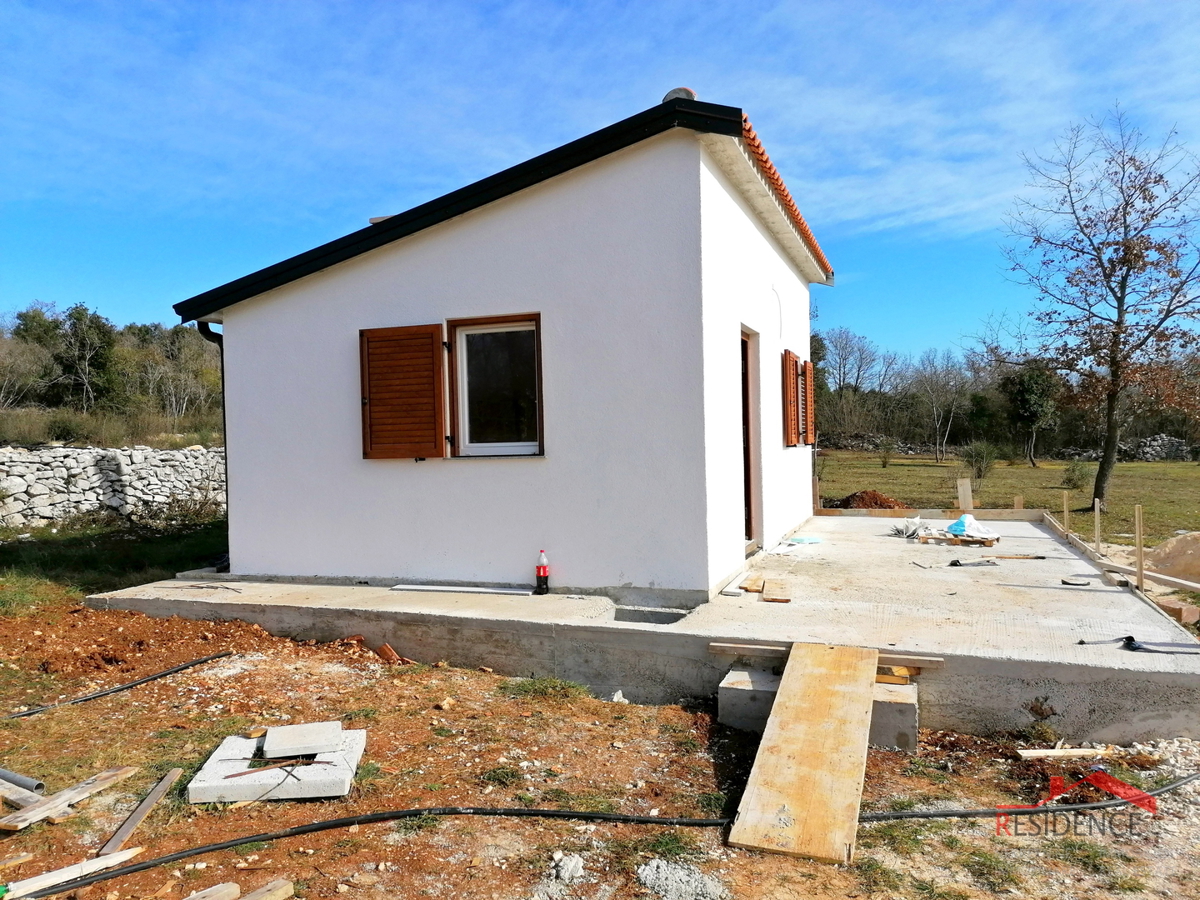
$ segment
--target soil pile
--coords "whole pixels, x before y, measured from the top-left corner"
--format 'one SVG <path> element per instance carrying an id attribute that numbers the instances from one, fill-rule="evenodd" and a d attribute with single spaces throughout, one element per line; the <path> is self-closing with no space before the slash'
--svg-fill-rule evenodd
<path id="1" fill-rule="evenodd" d="M 1146 558 L 1151 568 L 1164 574 L 1190 581 L 1200 581 L 1200 532 L 1190 532 L 1169 539 L 1154 549 L 1146 552 Z"/>
<path id="2" fill-rule="evenodd" d="M 908 505 L 873 490 L 866 490 L 854 493 L 832 504 L 830 508 L 855 509 L 911 509 Z"/>

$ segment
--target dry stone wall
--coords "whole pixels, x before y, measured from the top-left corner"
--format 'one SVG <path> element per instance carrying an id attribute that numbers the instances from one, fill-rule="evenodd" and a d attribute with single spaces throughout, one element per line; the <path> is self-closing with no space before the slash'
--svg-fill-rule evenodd
<path id="1" fill-rule="evenodd" d="M 225 505 L 225 469 L 223 448 L 190 447 L 182 450 L 161 450 L 139 447 L 116 449 L 53 447 L 36 449 L 9 447 L 0 450 L 0 523 L 11 527 L 38 526 L 83 513 L 107 508 L 125 515 L 151 505 L 164 505 L 173 500 L 210 499 Z"/>

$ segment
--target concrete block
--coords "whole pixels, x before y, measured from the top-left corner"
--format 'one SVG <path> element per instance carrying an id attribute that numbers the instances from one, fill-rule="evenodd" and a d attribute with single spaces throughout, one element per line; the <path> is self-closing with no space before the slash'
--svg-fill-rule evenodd
<path id="1" fill-rule="evenodd" d="M 340 746 L 342 737 L 342 723 L 338 721 L 321 722 L 269 727 L 263 740 L 262 753 L 263 758 L 287 758 L 328 752 L 336 749 Z"/>
<path id="2" fill-rule="evenodd" d="M 875 683 L 869 741 L 870 745 L 910 752 L 916 750 L 918 745 L 918 727 L 919 713 L 917 684 L 913 683 L 903 685 Z"/>
<path id="3" fill-rule="evenodd" d="M 782 677 L 763 669 L 734 666 L 721 682 L 718 689 L 718 721 L 727 726 L 761 733 L 764 729 Z"/>
<path id="4" fill-rule="evenodd" d="M 1200 607 L 1187 602 L 1166 598 L 1157 598 L 1153 600 L 1156 605 L 1174 619 L 1182 624 L 1195 624 L 1200 621 Z"/>
<path id="5" fill-rule="evenodd" d="M 238 900 L 242 890 L 238 884 L 230 882 L 216 885 L 189 895 L 186 900 Z"/>
<path id="6" fill-rule="evenodd" d="M 366 730 L 347 730 L 341 732 L 341 744 L 336 750 L 316 754 L 316 761 L 323 764 L 286 768 L 268 769 L 233 778 L 225 777 L 247 769 L 247 760 L 256 756 L 265 738 L 227 737 L 206 762 L 188 786 L 188 798 L 191 803 L 324 798 L 345 796 L 350 790 L 357 767 L 365 749 Z"/>

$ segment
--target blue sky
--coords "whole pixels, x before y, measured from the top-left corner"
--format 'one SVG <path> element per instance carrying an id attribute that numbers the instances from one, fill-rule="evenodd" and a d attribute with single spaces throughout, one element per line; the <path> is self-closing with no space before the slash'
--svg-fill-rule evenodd
<path id="1" fill-rule="evenodd" d="M 371 216 L 397 212 L 651 106 L 677 84 L 746 110 L 837 270 L 837 288 L 814 288 L 821 329 L 843 325 L 903 353 L 961 344 L 992 311 L 1024 312 L 1029 297 L 1002 275 L 1003 216 L 1026 181 L 1020 154 L 1047 148 L 1066 126 L 1120 104 L 1151 134 L 1176 125 L 1185 141 L 1200 148 L 1200 4 L 1177 2 L 841 2 L 423 3 L 308 0 L 222 2 L 6 0 L 0 7 L 0 313 L 35 301 L 88 304 L 116 321 L 175 321 L 170 304 L 359 227 Z"/>

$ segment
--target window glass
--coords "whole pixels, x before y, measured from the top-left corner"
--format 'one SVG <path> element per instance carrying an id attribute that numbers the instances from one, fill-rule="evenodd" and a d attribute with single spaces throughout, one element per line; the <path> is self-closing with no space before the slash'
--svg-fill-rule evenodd
<path id="1" fill-rule="evenodd" d="M 538 440 L 538 399 L 536 334 L 530 325 L 513 330 L 492 330 L 470 331 L 463 335 L 464 345 L 467 405 L 466 416 L 467 439 L 470 444 L 522 443 L 535 445 Z"/>

